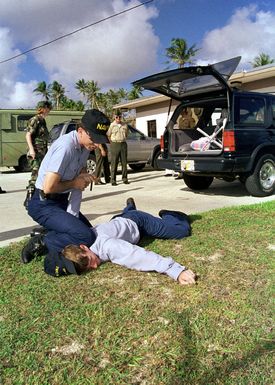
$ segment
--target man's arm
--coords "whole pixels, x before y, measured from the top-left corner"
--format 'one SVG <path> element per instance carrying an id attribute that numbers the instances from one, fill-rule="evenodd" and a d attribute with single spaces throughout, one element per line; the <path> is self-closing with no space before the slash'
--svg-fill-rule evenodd
<path id="1" fill-rule="evenodd" d="M 35 152 L 32 142 L 32 134 L 29 132 L 27 132 L 26 135 L 26 140 L 28 145 L 29 151 L 29 155 L 33 158 L 31 159 L 35 159 Z"/>
<path id="2" fill-rule="evenodd" d="M 43 190 L 45 194 L 54 193 L 61 193 L 68 190 L 73 189 L 81 190 L 82 191 L 90 184 L 93 179 L 92 175 L 86 173 L 82 173 L 72 180 L 68 181 L 61 181 L 61 177 L 58 173 L 52 172 L 48 172 L 45 177 L 44 179 L 43 186 Z"/>

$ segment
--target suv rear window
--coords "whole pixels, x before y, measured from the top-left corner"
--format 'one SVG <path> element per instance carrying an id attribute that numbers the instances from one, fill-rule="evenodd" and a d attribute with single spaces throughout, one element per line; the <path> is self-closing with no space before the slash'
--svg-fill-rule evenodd
<path id="1" fill-rule="evenodd" d="M 235 99 L 235 124 L 250 125 L 260 125 L 264 124 L 266 116 L 265 102 L 264 98 L 258 97 L 240 97 Z"/>

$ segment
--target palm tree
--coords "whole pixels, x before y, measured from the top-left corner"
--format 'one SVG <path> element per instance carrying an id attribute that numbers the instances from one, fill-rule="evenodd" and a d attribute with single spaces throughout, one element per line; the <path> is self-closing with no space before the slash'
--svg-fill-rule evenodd
<path id="1" fill-rule="evenodd" d="M 37 94 L 42 94 L 43 97 L 47 102 L 50 98 L 50 85 L 47 85 L 45 81 L 43 81 L 38 83 L 36 88 L 32 91 L 35 92 Z"/>
<path id="2" fill-rule="evenodd" d="M 274 63 L 274 59 L 272 59 L 269 55 L 264 53 L 261 53 L 253 59 L 253 62 L 250 62 L 254 68 L 265 65 Z"/>
<path id="3" fill-rule="evenodd" d="M 63 97 L 65 93 L 65 89 L 61 84 L 56 81 L 53 81 L 52 85 L 51 83 L 51 92 L 52 98 L 53 98 L 55 102 L 56 108 L 58 111 L 60 108 L 60 101 L 62 97 Z"/>
<path id="4" fill-rule="evenodd" d="M 120 102 L 127 99 L 128 95 L 128 94 L 127 90 L 123 88 L 119 88 L 117 92 L 118 96 L 120 100 L 118 101 Z"/>
<path id="5" fill-rule="evenodd" d="M 97 108 L 99 109 L 99 105 L 98 96 L 100 89 L 97 82 L 92 80 L 87 82 L 87 96 L 90 103 L 90 105 L 92 109 L 96 107 Z"/>
<path id="6" fill-rule="evenodd" d="M 130 91 L 128 93 L 128 97 L 127 95 L 128 100 L 133 100 L 138 98 L 142 96 L 142 88 L 140 86 L 134 85 Z"/>
<path id="7" fill-rule="evenodd" d="M 87 104 L 89 100 L 88 95 L 88 86 L 86 81 L 83 78 L 79 80 L 76 83 L 75 88 L 83 95 L 86 100 L 86 103 L 84 104 Z"/>
<path id="8" fill-rule="evenodd" d="M 168 58 L 167 64 L 174 63 L 176 63 L 180 69 L 181 68 L 186 64 L 192 64 L 195 62 L 191 59 L 196 55 L 196 52 L 200 49 L 195 47 L 197 46 L 194 43 L 189 49 L 185 40 L 180 38 L 173 38 L 171 41 L 171 46 L 168 48 L 166 48 L 166 55 Z"/>
<path id="9" fill-rule="evenodd" d="M 62 109 L 63 110 L 83 111 L 85 107 L 83 102 L 81 101 L 75 101 L 72 99 L 67 98 L 69 97 L 63 96 L 62 96 L 60 100 L 60 106 Z"/>

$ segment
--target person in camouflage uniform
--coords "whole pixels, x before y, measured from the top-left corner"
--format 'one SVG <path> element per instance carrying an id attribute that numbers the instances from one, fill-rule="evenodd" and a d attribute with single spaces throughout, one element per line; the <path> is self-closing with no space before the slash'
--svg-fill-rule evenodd
<path id="1" fill-rule="evenodd" d="M 51 102 L 46 101 L 39 103 L 38 107 L 37 114 L 29 120 L 27 128 L 26 139 L 28 146 L 28 158 L 31 170 L 31 177 L 28 184 L 27 189 L 27 194 L 26 198 L 23 205 L 27 208 L 29 200 L 30 200 L 34 192 L 35 184 L 38 175 L 38 171 L 41 163 L 47 151 L 48 139 L 49 134 L 46 123 L 45 118 L 52 109 Z"/>

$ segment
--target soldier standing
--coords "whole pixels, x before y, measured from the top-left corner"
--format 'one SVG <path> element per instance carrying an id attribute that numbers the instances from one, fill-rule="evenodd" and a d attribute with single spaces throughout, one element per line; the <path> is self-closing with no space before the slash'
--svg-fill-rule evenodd
<path id="1" fill-rule="evenodd" d="M 129 184 L 127 173 L 127 144 L 126 139 L 128 135 L 128 129 L 127 124 L 121 122 L 121 114 L 117 114 L 114 121 L 111 124 L 109 129 L 107 133 L 110 143 L 111 159 L 111 180 L 112 186 L 117 186 L 116 179 L 118 164 L 120 159 L 122 170 L 122 179 L 124 184 Z"/>
<path id="2" fill-rule="evenodd" d="M 40 102 L 38 106 L 37 114 L 29 120 L 27 128 L 26 139 L 28 146 L 28 151 L 27 155 L 31 169 L 31 177 L 28 184 L 27 189 L 27 195 L 24 204 L 27 210 L 29 200 L 30 200 L 34 192 L 36 179 L 37 179 L 39 167 L 47 151 L 48 139 L 49 134 L 46 123 L 45 118 L 49 113 L 51 111 L 52 107 L 51 103 L 47 101 L 43 102 Z"/>

